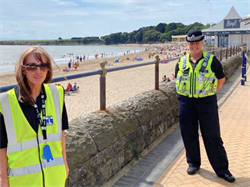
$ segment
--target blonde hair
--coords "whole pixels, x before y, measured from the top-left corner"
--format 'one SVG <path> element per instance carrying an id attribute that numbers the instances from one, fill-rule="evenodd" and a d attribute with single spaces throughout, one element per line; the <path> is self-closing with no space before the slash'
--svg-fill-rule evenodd
<path id="1" fill-rule="evenodd" d="M 23 72 L 24 70 L 23 64 L 24 65 L 25 65 L 27 60 L 27 58 L 31 53 L 35 58 L 35 59 L 42 63 L 46 63 L 50 64 L 49 65 L 46 77 L 43 83 L 49 83 L 51 80 L 53 75 L 52 66 L 53 59 L 51 57 L 42 47 L 38 46 L 33 46 L 28 48 L 20 55 L 19 59 L 16 64 L 15 71 L 16 79 L 19 91 L 19 100 L 28 103 L 29 105 L 33 105 L 35 104 L 31 96 L 31 90 L 27 81 L 27 79 Z M 46 61 L 44 62 L 42 57 L 45 57 Z"/>

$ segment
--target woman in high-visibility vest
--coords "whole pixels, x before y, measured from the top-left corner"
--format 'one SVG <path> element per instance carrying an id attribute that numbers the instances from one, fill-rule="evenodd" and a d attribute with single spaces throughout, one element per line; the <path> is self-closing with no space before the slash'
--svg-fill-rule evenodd
<path id="1" fill-rule="evenodd" d="M 63 187 L 68 176 L 69 170 L 66 158 L 65 141 L 64 129 L 68 129 L 68 120 L 64 100 L 64 91 L 62 87 L 48 84 L 52 78 L 52 59 L 48 53 L 41 47 L 30 47 L 21 54 L 16 66 L 16 74 L 17 86 L 7 92 L 0 94 L 0 182 L 0 186 L 9 187 Z"/>
<path id="2" fill-rule="evenodd" d="M 225 81 L 225 77 L 221 63 L 215 56 L 202 50 L 204 37 L 200 30 L 190 30 L 188 33 L 186 38 L 190 52 L 190 53 L 180 58 L 179 62 L 177 63 L 175 72 L 176 84 L 176 90 L 178 94 L 180 126 L 181 133 L 186 151 L 186 156 L 188 165 L 187 173 L 191 175 L 195 174 L 200 167 L 201 163 L 198 128 L 200 128 L 208 158 L 216 174 L 222 178 L 229 182 L 233 182 L 236 180 L 229 170 L 229 165 L 226 152 L 223 145 L 223 142 L 220 135 L 220 128 L 216 93 L 222 86 Z"/>

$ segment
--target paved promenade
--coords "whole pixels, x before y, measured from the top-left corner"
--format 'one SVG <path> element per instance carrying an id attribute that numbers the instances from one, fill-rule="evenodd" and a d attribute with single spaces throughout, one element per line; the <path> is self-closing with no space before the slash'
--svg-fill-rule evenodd
<path id="1" fill-rule="evenodd" d="M 240 83 L 239 71 L 230 82 L 220 91 L 219 96 L 223 95 L 219 102 L 219 113 L 221 129 L 221 134 L 228 157 L 229 161 L 229 168 L 231 172 L 236 178 L 236 183 L 229 183 L 222 179 L 217 177 L 209 163 L 205 150 L 202 138 L 200 138 L 201 153 L 202 163 L 201 168 L 195 175 L 191 176 L 187 174 L 186 170 L 188 166 L 186 162 L 185 153 L 184 149 L 155 183 L 154 182 L 154 187 L 204 187 L 217 187 L 221 186 L 240 187 L 250 187 L 250 80 L 250 67 L 247 73 L 248 80 L 243 87 Z M 231 83 L 232 85 L 228 88 Z M 228 98 L 228 94 L 230 94 Z"/>
<path id="2" fill-rule="evenodd" d="M 120 187 L 188 187 L 250 187 L 250 68 L 248 68 L 247 74 L 248 80 L 243 87 L 240 82 L 241 76 L 241 67 L 236 72 L 217 94 L 218 100 L 221 134 L 227 154 L 229 162 L 229 168 L 231 172 L 236 178 L 236 182 L 232 183 L 227 182 L 216 175 L 211 167 L 206 154 L 202 138 L 200 138 L 201 154 L 201 169 L 194 175 L 188 175 L 186 171 L 188 166 L 185 156 L 185 151 L 180 133 L 180 130 L 177 124 L 171 128 L 165 138 L 159 140 L 160 143 L 155 145 L 148 153 L 142 155 L 143 157 L 136 163 L 124 168 L 115 178 L 113 182 L 112 182 L 105 186 Z"/>

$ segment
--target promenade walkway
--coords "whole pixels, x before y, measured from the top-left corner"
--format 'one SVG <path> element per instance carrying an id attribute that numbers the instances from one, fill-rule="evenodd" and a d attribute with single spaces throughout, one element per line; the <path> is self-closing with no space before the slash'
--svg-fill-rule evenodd
<path id="1" fill-rule="evenodd" d="M 250 187 L 250 81 L 245 82 L 244 86 L 240 85 L 241 74 L 241 69 L 239 68 L 236 73 L 223 87 L 217 95 L 218 97 L 219 113 L 221 129 L 221 134 L 229 161 L 229 168 L 231 172 L 236 178 L 236 183 L 231 183 L 227 182 L 223 179 L 217 177 L 209 163 L 205 150 L 202 138 L 200 138 L 201 154 L 202 161 L 201 168 L 195 175 L 188 175 L 186 171 L 188 166 L 186 162 L 185 152 L 179 130 L 177 126 L 173 128 L 169 135 L 166 137 L 137 163 L 121 174 L 119 178 L 112 186 L 117 187 L 122 186 L 127 187 L 131 186 L 136 187 L 147 187 L 151 186 L 156 187 L 221 187 Z M 250 67 L 247 72 L 248 79 L 250 79 Z"/>

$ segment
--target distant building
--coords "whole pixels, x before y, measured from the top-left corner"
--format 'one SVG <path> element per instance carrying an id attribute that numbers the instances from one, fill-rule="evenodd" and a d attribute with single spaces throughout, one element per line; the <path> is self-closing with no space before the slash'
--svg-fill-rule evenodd
<path id="1" fill-rule="evenodd" d="M 246 16 L 247 17 L 242 18 L 241 22 L 244 22 L 245 26 L 246 25 L 250 24 L 250 14 Z"/>
<path id="2" fill-rule="evenodd" d="M 222 46 L 226 46 L 231 47 L 229 46 L 245 43 L 247 44 L 248 48 L 250 48 L 250 15 L 247 16 L 243 18 L 237 13 L 234 7 L 233 6 L 227 15 L 222 21 L 215 25 L 210 28 L 202 30 L 203 35 L 205 35 L 205 42 L 210 43 L 212 43 L 215 47 Z"/>
<path id="3" fill-rule="evenodd" d="M 170 36 L 172 37 L 172 43 L 186 42 L 186 36 L 188 35 L 174 35 Z"/>

